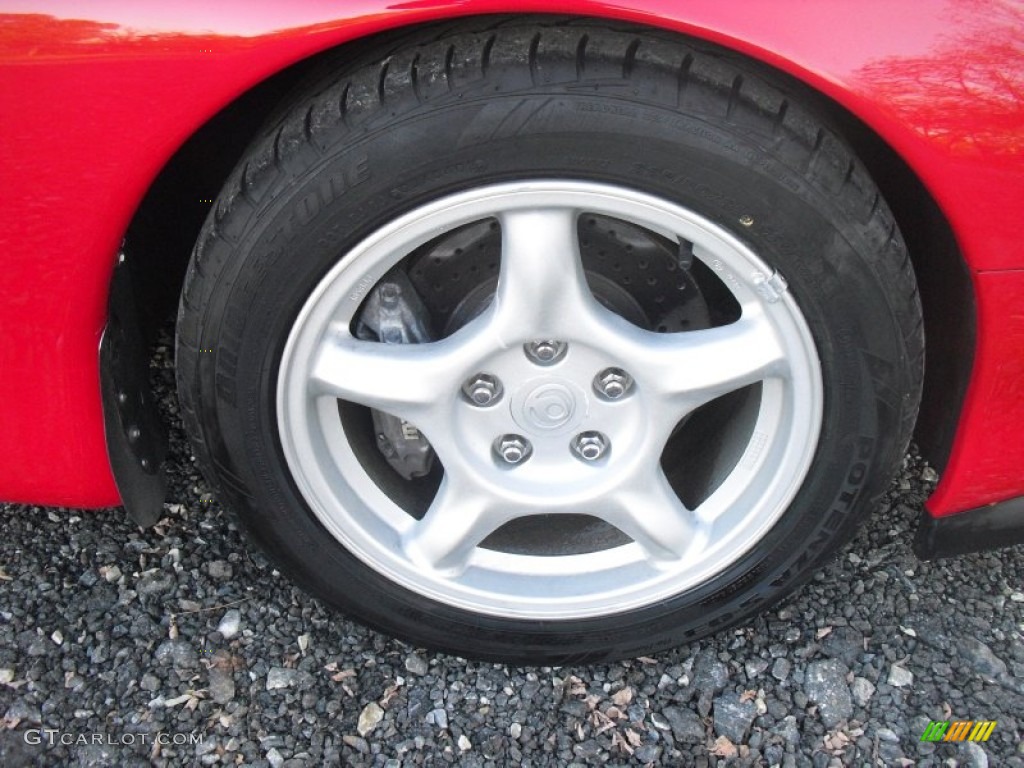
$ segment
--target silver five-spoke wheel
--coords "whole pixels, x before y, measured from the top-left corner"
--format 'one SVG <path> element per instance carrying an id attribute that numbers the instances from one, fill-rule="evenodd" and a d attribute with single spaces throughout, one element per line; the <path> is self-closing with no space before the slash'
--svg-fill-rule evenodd
<path id="1" fill-rule="evenodd" d="M 322 280 L 299 312 L 283 353 L 277 389 L 277 421 L 286 461 L 302 495 L 326 530 L 369 567 L 415 593 L 477 613 L 534 619 L 565 619 L 600 616 L 647 606 L 703 583 L 748 551 L 782 515 L 809 471 L 822 417 L 822 378 L 813 338 L 782 277 L 724 228 L 676 204 L 625 188 L 590 182 L 535 181 L 489 185 L 433 201 L 385 225 L 350 250 Z M 676 243 L 723 285 L 736 310 L 726 323 L 665 333 L 638 326 L 599 298 L 581 258 L 581 218 L 622 223 L 661 242 Z M 411 253 L 482 221 L 501 230 L 497 287 L 455 329 L 435 340 L 406 343 L 364 338 L 354 330 L 370 295 Z M 395 417 L 415 439 L 425 439 L 441 468 L 439 482 L 423 484 L 419 506 L 401 503 L 358 445 L 369 420 L 346 417 L 340 401 Z M 721 402 L 704 442 L 718 458 L 702 467 L 700 482 L 671 481 L 664 467 L 667 446 L 698 412 Z"/>

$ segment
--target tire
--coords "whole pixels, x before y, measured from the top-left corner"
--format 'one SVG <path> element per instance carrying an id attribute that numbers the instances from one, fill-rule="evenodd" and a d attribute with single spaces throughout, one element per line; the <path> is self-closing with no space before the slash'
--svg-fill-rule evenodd
<path id="1" fill-rule="evenodd" d="M 646 29 L 589 20 L 490 18 L 422 30 L 305 88 L 251 146 L 219 197 L 196 245 L 179 308 L 177 366 L 182 412 L 202 469 L 267 553 L 305 590 L 368 625 L 420 645 L 483 660 L 556 664 L 591 662 L 652 653 L 734 625 L 793 591 L 843 542 L 882 491 L 907 446 L 921 394 L 923 343 L 920 304 L 906 249 L 888 209 L 863 168 L 824 117 L 777 75 L 709 45 Z"/>

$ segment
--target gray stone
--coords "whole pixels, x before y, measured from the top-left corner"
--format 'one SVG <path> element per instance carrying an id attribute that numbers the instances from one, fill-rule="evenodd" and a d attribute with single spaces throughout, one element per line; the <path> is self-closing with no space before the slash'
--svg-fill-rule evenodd
<path id="1" fill-rule="evenodd" d="M 364 737 L 374 729 L 381 722 L 384 717 L 384 711 L 376 702 L 372 701 L 364 707 L 359 716 L 357 726 L 357 730 L 360 736 Z"/>
<path id="2" fill-rule="evenodd" d="M 972 637 L 962 637 L 958 643 L 958 650 L 962 658 L 969 663 L 974 670 L 987 682 L 994 682 L 1007 674 L 1007 667 L 1004 661 L 998 658 L 987 645 Z"/>
<path id="3" fill-rule="evenodd" d="M 448 729 L 448 716 L 446 711 L 442 708 L 438 708 L 427 714 L 427 721 L 432 723 L 443 729 Z"/>
<path id="4" fill-rule="evenodd" d="M 295 669 L 284 668 L 280 667 L 272 667 L 267 674 L 266 687 L 266 691 L 287 688 L 296 684 L 299 679 L 299 671 Z"/>
<path id="5" fill-rule="evenodd" d="M 966 768 L 988 768 L 989 764 L 989 759 L 984 749 L 978 744 L 974 742 L 962 742 L 958 748 L 958 756 L 960 760 L 960 765 Z"/>
<path id="6" fill-rule="evenodd" d="M 135 589 L 140 596 L 149 596 L 158 595 L 169 591 L 173 589 L 176 583 L 172 575 L 158 572 L 145 574 L 135 583 Z"/>
<path id="7" fill-rule="evenodd" d="M 717 735 L 726 737 L 735 744 L 743 743 L 757 714 L 756 706 L 752 700 L 743 701 L 739 694 L 727 693 L 714 699 L 713 722 L 714 730 Z"/>
<path id="8" fill-rule="evenodd" d="M 224 615 L 218 625 L 217 630 L 225 640 L 229 640 L 235 637 L 238 633 L 240 628 L 241 616 L 240 612 L 236 609 L 230 609 Z"/>
<path id="9" fill-rule="evenodd" d="M 825 637 L 822 643 L 822 650 L 825 655 L 838 659 L 848 666 L 854 663 L 863 650 L 863 634 L 850 626 L 837 626 Z"/>
<path id="10" fill-rule="evenodd" d="M 145 691 L 154 692 L 158 690 L 160 686 L 159 680 L 153 675 L 148 673 L 143 675 L 140 681 L 140 688 Z"/>
<path id="11" fill-rule="evenodd" d="M 634 759 L 645 764 L 656 762 L 660 756 L 661 752 L 661 748 L 653 744 L 645 744 L 635 750 Z"/>
<path id="12" fill-rule="evenodd" d="M 602 753 L 602 747 L 596 740 L 590 739 L 573 745 L 573 752 L 576 756 L 586 760 L 592 760 Z"/>
<path id="13" fill-rule="evenodd" d="M 682 743 L 703 743 L 705 739 L 705 728 L 703 722 L 696 712 L 687 708 L 668 707 L 662 710 L 662 714 L 670 726 L 675 740 Z"/>
<path id="14" fill-rule="evenodd" d="M 884 742 L 879 742 L 878 751 L 878 757 L 887 765 L 891 765 L 902 759 L 904 754 L 898 743 Z"/>
<path id="15" fill-rule="evenodd" d="M 910 671 L 898 665 L 894 665 L 890 667 L 887 681 L 889 685 L 899 688 L 913 686 L 914 676 Z"/>
<path id="16" fill-rule="evenodd" d="M 692 683 L 692 688 L 702 694 L 712 695 L 722 690 L 728 681 L 728 667 L 717 659 L 713 651 L 704 651 L 697 655 L 694 665 L 694 671 Z"/>
<path id="17" fill-rule="evenodd" d="M 853 707 L 849 687 L 845 681 L 849 669 L 840 661 L 831 658 L 830 660 L 814 662 L 808 665 L 804 687 L 809 700 L 817 704 L 822 720 L 827 727 L 832 728 L 853 715 Z"/>
<path id="18" fill-rule="evenodd" d="M 792 668 L 791 663 L 785 658 L 778 658 L 773 665 L 771 673 L 773 677 L 780 681 L 784 681 L 788 678 Z"/>
<path id="19" fill-rule="evenodd" d="M 852 696 L 857 705 L 862 707 L 866 707 L 875 693 L 875 687 L 868 679 L 861 677 L 855 677 L 851 687 Z"/>
<path id="20" fill-rule="evenodd" d="M 167 639 L 159 645 L 154 654 L 155 661 L 162 665 L 171 665 L 177 668 L 191 668 L 197 666 L 197 655 L 195 647 L 185 639 Z"/>
<path id="21" fill-rule="evenodd" d="M 343 742 L 347 745 L 355 749 L 361 753 L 366 754 L 370 753 L 370 747 L 368 742 L 364 738 L 346 733 L 343 737 Z"/>
<path id="22" fill-rule="evenodd" d="M 233 700 L 236 690 L 232 672 L 229 667 L 218 664 L 210 668 L 209 673 L 209 681 L 208 686 L 210 695 L 213 701 L 219 704 L 225 704 Z"/>
<path id="23" fill-rule="evenodd" d="M 417 654 L 410 654 L 405 660 L 405 667 L 407 671 L 413 674 L 421 676 L 426 674 L 428 670 L 428 666 L 427 661 Z"/>
<path id="24" fill-rule="evenodd" d="M 801 739 L 795 716 L 789 715 L 782 720 L 782 725 L 777 732 L 787 744 L 794 746 L 799 745 Z"/>
<path id="25" fill-rule="evenodd" d="M 768 667 L 768 662 L 763 659 L 755 659 L 745 662 L 744 666 L 748 679 L 753 679 L 763 674 Z"/>
<path id="26" fill-rule="evenodd" d="M 899 743 L 900 738 L 896 732 L 889 728 L 880 728 L 875 731 L 877 737 L 882 741 L 892 743 Z"/>
<path id="27" fill-rule="evenodd" d="M 207 564 L 207 572 L 211 578 L 219 580 L 227 580 L 231 578 L 233 574 L 233 568 L 226 560 L 215 560 Z"/>

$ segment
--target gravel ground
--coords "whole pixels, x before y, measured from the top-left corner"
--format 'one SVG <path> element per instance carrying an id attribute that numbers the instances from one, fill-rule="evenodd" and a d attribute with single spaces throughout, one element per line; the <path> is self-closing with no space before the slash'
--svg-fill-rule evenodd
<path id="1" fill-rule="evenodd" d="M 220 507 L 194 468 L 182 433 L 172 432 L 171 491 L 163 520 L 143 532 L 116 510 L 82 511 L 7 505 L 0 509 L 0 754 L 1 765 L 247 765 L 260 766 L 567 765 L 1024 766 L 1021 714 L 1024 710 L 1024 551 L 1017 549 L 920 564 L 908 548 L 919 510 L 935 479 L 933 470 L 909 456 L 885 501 L 835 562 L 792 598 L 746 626 L 651 658 L 595 666 L 522 668 L 476 663 L 412 648 L 346 621 L 291 586 L 258 552 L 248 552 L 232 516 Z M 987 744 L 937 745 L 918 741 L 929 720 L 998 720 Z M 172 367 L 163 348 L 153 371 L 164 408 L 176 419 Z"/>

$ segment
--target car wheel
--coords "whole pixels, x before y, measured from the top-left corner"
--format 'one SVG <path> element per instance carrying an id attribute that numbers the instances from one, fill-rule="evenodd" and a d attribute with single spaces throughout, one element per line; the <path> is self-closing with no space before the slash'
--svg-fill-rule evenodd
<path id="1" fill-rule="evenodd" d="M 368 624 L 422 645 L 476 658 L 543 663 L 598 660 L 652 652 L 736 623 L 793 590 L 842 541 L 884 487 L 908 441 L 919 398 L 923 352 L 919 304 L 907 253 L 883 200 L 837 133 L 780 78 L 719 50 L 653 31 L 576 19 L 479 20 L 424 32 L 308 85 L 247 153 L 221 195 L 196 246 L 179 313 L 178 372 L 183 414 L 201 464 L 272 558 L 313 594 Z"/>

